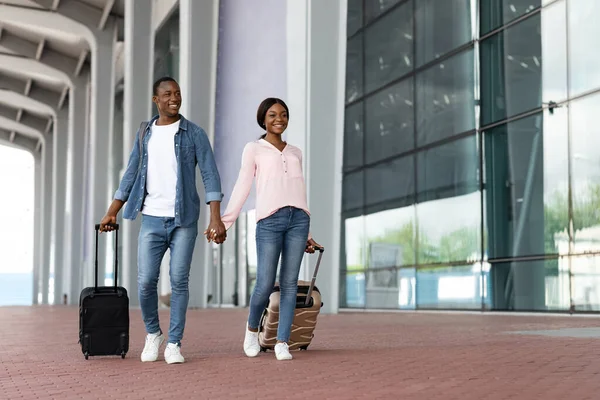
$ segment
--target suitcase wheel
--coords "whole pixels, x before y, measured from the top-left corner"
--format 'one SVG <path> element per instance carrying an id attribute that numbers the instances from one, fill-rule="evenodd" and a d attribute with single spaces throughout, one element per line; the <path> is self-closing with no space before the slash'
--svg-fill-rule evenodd
<path id="1" fill-rule="evenodd" d="M 302 346 L 298 349 L 303 350 L 307 350 L 308 349 L 308 345 L 304 345 L 306 346 Z"/>
<path id="2" fill-rule="evenodd" d="M 260 351 L 263 352 L 267 352 L 268 349 L 264 347 L 261 346 Z"/>
<path id="3" fill-rule="evenodd" d="M 85 359 L 88 360 L 89 354 L 86 352 L 84 355 Z"/>
<path id="4" fill-rule="evenodd" d="M 122 351 L 121 354 L 121 358 L 124 359 L 126 355 L 125 351 Z"/>

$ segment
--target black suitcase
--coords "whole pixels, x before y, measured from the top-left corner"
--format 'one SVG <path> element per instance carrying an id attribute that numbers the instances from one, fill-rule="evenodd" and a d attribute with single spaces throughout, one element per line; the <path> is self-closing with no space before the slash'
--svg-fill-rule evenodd
<path id="1" fill-rule="evenodd" d="M 126 288 L 117 286 L 118 268 L 118 236 L 119 224 L 113 225 L 115 234 L 114 287 L 98 286 L 98 248 L 99 224 L 95 226 L 96 235 L 95 242 L 95 287 L 87 287 L 81 292 L 80 299 L 79 341 L 86 360 L 90 356 L 120 355 L 123 359 L 129 350 L 129 300 Z"/>

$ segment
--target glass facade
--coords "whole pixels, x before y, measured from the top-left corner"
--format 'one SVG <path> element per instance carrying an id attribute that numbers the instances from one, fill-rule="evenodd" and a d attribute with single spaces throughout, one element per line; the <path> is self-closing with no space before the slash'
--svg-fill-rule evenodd
<path id="1" fill-rule="evenodd" d="M 589 16 L 600 13 L 600 2 L 593 0 L 417 0 L 391 1 L 348 0 L 345 129 L 344 136 L 340 302 L 341 308 L 514 310 L 523 311 L 600 311 L 600 133 L 593 115 L 600 107 L 600 57 L 589 52 L 600 43 L 600 29 Z"/>

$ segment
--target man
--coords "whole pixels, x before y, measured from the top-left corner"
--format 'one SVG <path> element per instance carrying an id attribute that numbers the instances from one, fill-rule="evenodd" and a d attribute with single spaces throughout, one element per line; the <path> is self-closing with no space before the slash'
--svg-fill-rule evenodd
<path id="1" fill-rule="evenodd" d="M 205 202 L 210 205 L 210 221 L 207 238 L 221 244 L 226 238 L 226 231 L 220 217 L 220 203 L 222 198 L 220 178 L 207 135 L 202 129 L 179 114 L 181 103 L 181 94 L 179 86 L 175 80 L 169 77 L 164 77 L 154 82 L 152 101 L 157 105 L 158 113 L 142 132 L 138 131 L 125 173 L 115 194 L 114 199 L 100 225 L 100 231 L 111 231 L 121 208 L 125 205 L 124 218 L 134 220 L 141 211 L 142 221 L 138 241 L 138 279 L 139 297 L 143 318 L 147 333 L 145 344 L 141 357 L 142 362 L 157 361 L 160 347 L 165 340 L 159 325 L 157 287 L 162 259 L 167 249 L 171 249 L 170 276 L 172 289 L 170 323 L 167 345 L 164 352 L 165 361 L 169 364 L 185 362 L 181 352 L 181 344 L 186 318 L 186 313 L 189 297 L 189 274 L 193 251 L 197 235 L 200 204 L 195 181 L 195 166 L 199 165 L 206 194 Z"/>

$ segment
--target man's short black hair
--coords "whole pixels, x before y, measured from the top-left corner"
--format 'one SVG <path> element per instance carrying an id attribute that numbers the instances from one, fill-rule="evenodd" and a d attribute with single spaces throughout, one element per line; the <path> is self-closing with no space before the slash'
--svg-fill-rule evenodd
<path id="1" fill-rule="evenodd" d="M 157 96 L 157 91 L 159 86 L 164 82 L 172 82 L 177 83 L 177 81 L 173 78 L 168 76 L 164 76 L 155 81 L 155 82 L 153 85 L 153 95 Z"/>

